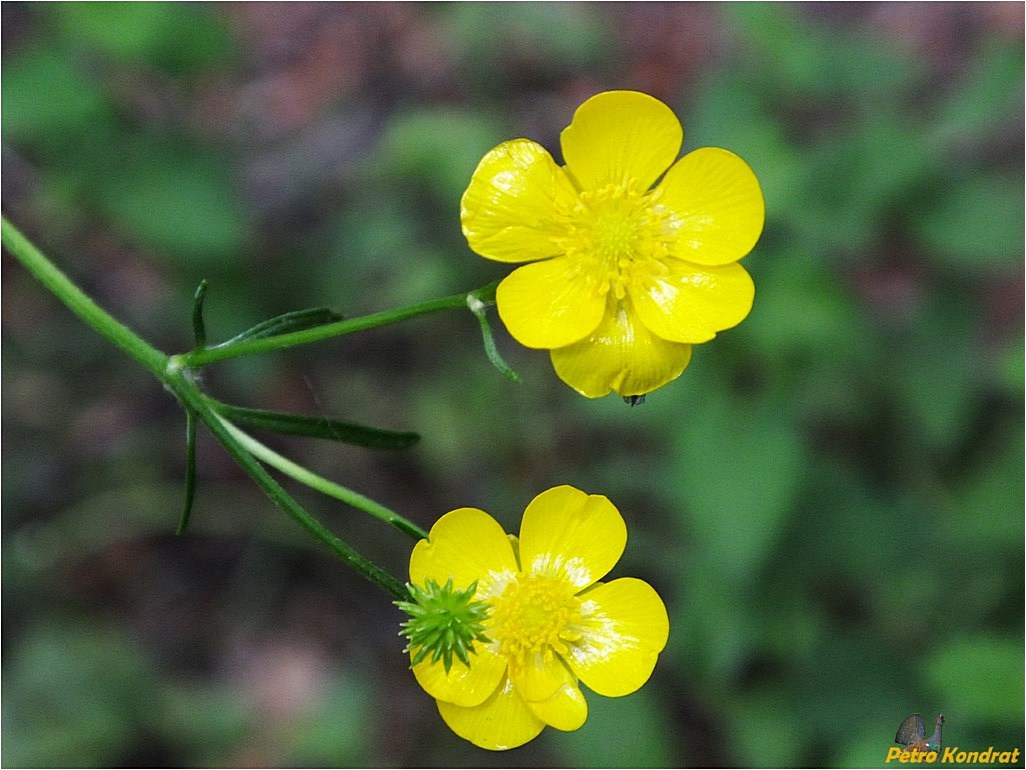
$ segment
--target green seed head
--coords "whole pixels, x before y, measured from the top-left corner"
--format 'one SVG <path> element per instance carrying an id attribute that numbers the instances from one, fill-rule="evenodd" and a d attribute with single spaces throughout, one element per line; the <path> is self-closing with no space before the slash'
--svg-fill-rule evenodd
<path id="1" fill-rule="evenodd" d="M 470 668 L 470 655 L 476 653 L 473 642 L 489 643 L 490 639 L 484 634 L 484 623 L 488 616 L 489 604 L 473 599 L 477 586 L 476 581 L 463 591 L 455 590 L 451 576 L 443 587 L 429 578 L 424 587 L 406 584 L 413 602 L 398 601 L 394 603 L 411 617 L 401 625 L 400 635 L 409 638 L 404 652 L 413 654 L 411 665 L 418 665 L 430 655 L 433 664 L 441 660 L 448 675 L 455 657 Z"/>

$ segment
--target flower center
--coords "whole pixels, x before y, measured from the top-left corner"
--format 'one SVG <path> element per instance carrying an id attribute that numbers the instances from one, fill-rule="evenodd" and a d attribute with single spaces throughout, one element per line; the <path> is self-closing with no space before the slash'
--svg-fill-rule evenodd
<path id="1" fill-rule="evenodd" d="M 500 655 L 523 662 L 528 655 L 540 653 L 550 657 L 553 653 L 564 655 L 568 652 L 568 644 L 580 639 L 581 601 L 574 595 L 576 588 L 566 581 L 541 575 L 522 575 L 508 584 L 502 595 L 494 599 L 488 632 L 491 638 L 498 642 Z"/>
<path id="2" fill-rule="evenodd" d="M 594 280 L 598 292 L 604 295 L 612 291 L 617 300 L 622 300 L 631 283 L 644 283 L 649 276 L 665 274 L 667 268 L 663 261 L 668 252 L 666 222 L 662 207 L 657 204 L 661 191 L 639 192 L 636 180 L 631 179 L 624 184 L 609 184 L 599 189 L 581 192 L 576 207 L 568 217 L 570 230 L 564 245 L 565 253 L 580 260 L 582 272 Z"/>

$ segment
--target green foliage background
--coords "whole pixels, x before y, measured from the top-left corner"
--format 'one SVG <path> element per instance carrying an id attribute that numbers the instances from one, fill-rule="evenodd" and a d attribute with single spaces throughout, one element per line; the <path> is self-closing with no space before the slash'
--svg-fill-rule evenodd
<path id="1" fill-rule="evenodd" d="M 498 344 L 525 381 L 514 386 L 488 366 L 470 313 L 438 315 L 285 353 L 215 365 L 205 372 L 210 391 L 241 404 L 324 414 L 423 433 L 418 447 L 395 455 L 278 438 L 275 447 L 427 526 L 452 507 L 483 506 L 512 530 L 532 496 L 560 482 L 610 496 L 627 518 L 631 540 L 615 574 L 644 576 L 664 595 L 671 615 L 671 640 L 649 685 L 626 699 L 589 698 L 590 720 L 573 735 L 550 730 L 526 748 L 495 756 L 451 735 L 408 672 L 390 599 L 320 549 L 262 498 L 212 442 L 200 442 L 200 489 L 189 535 L 173 536 L 181 498 L 183 415 L 167 394 L 70 316 L 5 254 L 3 292 L 3 763 L 8 766 L 182 765 L 561 766 L 880 766 L 899 722 L 909 713 L 946 714 L 945 743 L 967 749 L 1023 747 L 1023 210 L 1023 9 L 1021 4 L 234 4 L 4 4 L 2 109 L 4 213 L 116 315 L 167 352 L 190 348 L 189 300 L 200 279 L 208 279 L 208 331 L 216 342 L 279 312 L 323 304 L 352 316 L 485 285 L 507 271 L 472 255 L 459 233 L 458 200 L 480 155 L 507 137 L 528 136 L 557 151 L 558 133 L 579 103 L 600 89 L 639 88 L 668 101 L 685 124 L 685 150 L 719 144 L 746 158 L 763 183 L 768 213 L 764 237 L 745 263 L 758 285 L 752 316 L 696 353 L 687 373 L 634 409 L 613 398 L 587 402 L 557 381 L 544 354 L 520 348 L 502 332 Z M 381 524 L 298 489 L 295 493 L 345 539 L 402 576 L 411 543 Z"/>

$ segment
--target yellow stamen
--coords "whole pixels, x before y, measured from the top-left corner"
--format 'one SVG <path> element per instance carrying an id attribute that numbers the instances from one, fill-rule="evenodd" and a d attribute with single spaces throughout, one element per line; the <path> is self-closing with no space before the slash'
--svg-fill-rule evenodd
<path id="1" fill-rule="evenodd" d="M 667 268 L 664 259 L 668 253 L 667 241 L 670 236 L 663 207 L 657 203 L 663 192 L 659 189 L 649 192 L 639 191 L 637 181 L 629 178 L 624 184 L 610 184 L 599 189 L 581 192 L 577 204 L 571 212 L 563 214 L 567 234 L 562 244 L 564 253 L 578 261 L 580 273 L 590 277 L 597 293 L 602 297 L 611 292 L 617 300 L 622 300 L 632 285 L 644 288 L 654 277 L 666 274 Z"/>
<path id="2" fill-rule="evenodd" d="M 575 587 L 567 581 L 540 575 L 520 575 L 508 585 L 503 593 L 494 600 L 488 633 L 499 645 L 500 654 L 522 664 L 529 655 L 540 654 L 549 659 L 554 654 L 566 655 L 570 644 L 581 638 L 581 623 L 580 600 L 574 596 Z"/>

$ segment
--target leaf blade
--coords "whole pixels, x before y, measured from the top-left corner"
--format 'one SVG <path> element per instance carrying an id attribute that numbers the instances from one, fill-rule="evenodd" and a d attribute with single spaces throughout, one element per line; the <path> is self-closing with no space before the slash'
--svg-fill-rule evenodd
<path id="1" fill-rule="evenodd" d="M 214 347 L 223 348 L 243 342 L 286 334 L 336 322 L 344 319 L 343 315 L 326 307 L 316 307 L 293 311 L 262 321 L 249 329 Z"/>
<path id="2" fill-rule="evenodd" d="M 395 431 L 362 425 L 320 416 L 313 416 L 236 406 L 218 402 L 215 408 L 224 417 L 241 426 L 266 430 L 282 434 L 318 438 L 356 445 L 372 449 L 400 450 L 408 448 L 421 439 L 418 433 L 406 431 Z"/>

